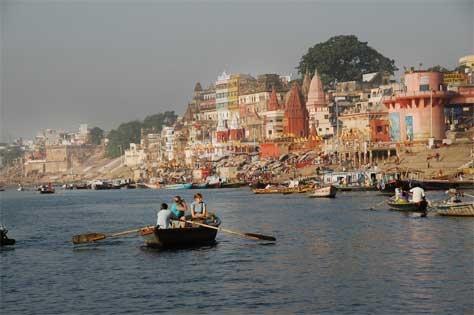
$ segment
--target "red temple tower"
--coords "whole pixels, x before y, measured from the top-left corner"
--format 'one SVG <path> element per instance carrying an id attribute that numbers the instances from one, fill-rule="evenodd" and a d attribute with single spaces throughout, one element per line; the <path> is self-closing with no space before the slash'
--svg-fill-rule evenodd
<path id="1" fill-rule="evenodd" d="M 287 102 L 285 110 L 284 125 L 284 133 L 290 136 L 297 137 L 307 137 L 309 133 L 308 129 L 308 112 L 305 105 L 302 101 L 303 97 L 297 84 L 295 83 L 291 89 L 290 95 Z"/>

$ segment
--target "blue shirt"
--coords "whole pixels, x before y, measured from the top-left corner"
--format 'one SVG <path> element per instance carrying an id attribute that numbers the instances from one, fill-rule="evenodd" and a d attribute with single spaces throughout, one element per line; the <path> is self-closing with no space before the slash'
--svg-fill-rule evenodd
<path id="1" fill-rule="evenodd" d="M 184 217 L 184 211 L 178 210 L 177 207 L 176 203 L 173 203 L 171 206 L 170 210 L 175 218 L 178 219 L 182 217 L 183 215 Z"/>

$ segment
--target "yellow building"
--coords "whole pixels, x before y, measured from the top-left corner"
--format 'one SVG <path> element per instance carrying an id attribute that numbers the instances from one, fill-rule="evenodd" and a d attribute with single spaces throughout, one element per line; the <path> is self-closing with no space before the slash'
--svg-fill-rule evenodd
<path id="1" fill-rule="evenodd" d="M 466 55 L 468 56 L 461 57 L 459 60 L 459 65 L 461 66 L 465 66 L 471 69 L 472 71 L 474 68 L 474 55 Z"/>

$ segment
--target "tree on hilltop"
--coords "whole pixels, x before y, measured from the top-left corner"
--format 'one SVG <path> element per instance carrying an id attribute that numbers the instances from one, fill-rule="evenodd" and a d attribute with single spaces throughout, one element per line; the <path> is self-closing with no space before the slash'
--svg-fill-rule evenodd
<path id="1" fill-rule="evenodd" d="M 118 128 L 110 131 L 107 136 L 108 140 L 106 151 L 106 156 L 113 158 L 117 157 L 123 154 L 124 150 L 129 148 L 130 143 L 140 143 L 142 128 L 146 134 L 149 133 L 159 133 L 164 125 L 171 125 L 175 123 L 177 116 L 174 111 L 167 111 L 165 112 L 147 116 L 143 122 L 136 120 L 120 124 Z"/>
<path id="2" fill-rule="evenodd" d="M 384 56 L 365 42 L 359 41 L 357 37 L 353 35 L 340 35 L 332 37 L 325 42 L 321 42 L 308 49 L 308 52 L 302 56 L 297 68 L 300 74 L 304 74 L 307 72 L 314 73 L 316 68 L 324 84 L 333 84 L 336 80 L 340 82 L 344 81 L 361 80 L 362 74 L 383 71 L 393 74 L 398 69 L 395 65 L 395 61 Z"/>
<path id="3" fill-rule="evenodd" d="M 89 135 L 90 143 L 97 145 L 100 145 L 102 140 L 104 137 L 104 130 L 98 127 L 94 127 L 90 130 Z"/>

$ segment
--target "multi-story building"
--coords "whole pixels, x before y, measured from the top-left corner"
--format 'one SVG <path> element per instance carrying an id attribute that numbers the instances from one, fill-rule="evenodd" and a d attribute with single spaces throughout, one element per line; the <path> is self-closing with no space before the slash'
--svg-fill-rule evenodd
<path id="1" fill-rule="evenodd" d="M 220 75 L 219 75 L 215 84 L 215 91 L 216 95 L 215 99 L 217 116 L 217 120 L 221 122 L 221 126 L 218 126 L 218 130 L 227 127 L 227 122 L 230 118 L 230 113 L 228 105 L 230 100 L 228 99 L 229 93 L 229 84 L 230 76 L 225 71 Z"/>
<path id="2" fill-rule="evenodd" d="M 214 85 L 212 85 L 202 91 L 202 99 L 199 105 L 199 120 L 204 121 L 210 121 L 217 122 L 218 118 L 216 107 L 216 89 Z"/>
<path id="3" fill-rule="evenodd" d="M 281 81 L 279 75 L 275 74 L 264 74 L 258 76 L 257 80 L 246 86 L 246 88 L 242 89 L 239 96 L 240 118 L 241 123 L 245 130 L 245 139 L 253 141 L 261 141 L 265 136 L 265 132 L 264 128 L 265 118 L 263 114 L 267 111 L 267 107 L 273 87 L 276 91 L 276 96 L 278 101 L 282 104 L 284 103 L 284 97 L 287 90 L 286 84 Z"/>
<path id="4" fill-rule="evenodd" d="M 444 107 L 447 102 L 448 94 L 443 83 L 443 74 L 439 72 L 434 72 L 419 70 L 412 70 L 405 73 L 404 77 L 405 91 L 395 93 L 395 95 L 383 101 L 388 109 L 390 121 L 390 136 L 393 141 L 420 140 L 424 140 L 432 138 L 436 140 L 442 140 L 445 136 L 445 124 Z"/>
<path id="5" fill-rule="evenodd" d="M 162 160 L 166 161 L 170 161 L 174 159 L 175 158 L 174 154 L 175 138 L 175 134 L 174 127 L 171 127 L 167 126 L 162 128 L 161 135 L 161 145 L 162 149 L 160 150 L 162 154 Z"/>

